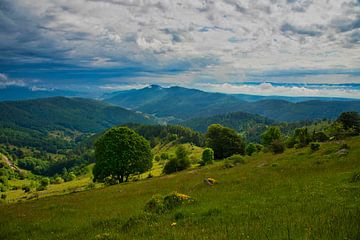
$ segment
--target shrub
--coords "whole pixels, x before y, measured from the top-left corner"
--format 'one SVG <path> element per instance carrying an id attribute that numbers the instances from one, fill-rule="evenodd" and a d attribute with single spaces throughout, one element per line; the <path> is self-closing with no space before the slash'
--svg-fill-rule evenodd
<path id="1" fill-rule="evenodd" d="M 40 180 L 40 184 L 37 188 L 37 191 L 41 191 L 45 190 L 50 183 L 50 179 L 48 178 L 43 178 Z"/>
<path id="2" fill-rule="evenodd" d="M 188 154 L 184 146 L 180 145 L 176 150 L 176 157 L 169 160 L 165 165 L 163 171 L 165 174 L 169 174 L 175 172 L 184 170 L 190 167 L 191 164 L 189 158 L 188 159 Z"/>
<path id="3" fill-rule="evenodd" d="M 0 192 L 4 192 L 7 191 L 7 186 L 2 183 L 0 183 Z"/>
<path id="4" fill-rule="evenodd" d="M 245 151 L 248 156 L 250 156 L 254 153 L 257 152 L 257 148 L 256 148 L 255 144 L 251 143 L 249 144 L 248 144 L 245 150 Z"/>
<path id="5" fill-rule="evenodd" d="M 53 184 L 60 184 L 64 182 L 64 179 L 59 176 L 55 177 L 51 182 Z"/>
<path id="6" fill-rule="evenodd" d="M 329 140 L 329 136 L 327 136 L 325 132 L 321 131 L 319 132 L 315 132 L 313 136 L 313 140 L 319 142 L 324 142 Z"/>
<path id="7" fill-rule="evenodd" d="M 88 184 L 85 189 L 88 190 L 94 189 L 96 187 L 95 183 L 92 182 Z"/>
<path id="8" fill-rule="evenodd" d="M 6 194 L 1 194 L 1 199 L 6 200 L 7 196 Z"/>
<path id="9" fill-rule="evenodd" d="M 232 155 L 232 156 L 227 158 L 226 160 L 230 161 L 231 162 L 234 164 L 244 164 L 246 163 L 244 158 L 240 155 L 238 154 L 234 154 L 236 155 Z"/>
<path id="10" fill-rule="evenodd" d="M 201 165 L 211 164 L 213 162 L 214 158 L 214 151 L 210 148 L 205 148 L 202 154 L 202 158 Z"/>
<path id="11" fill-rule="evenodd" d="M 232 162 L 227 161 L 226 160 L 222 166 L 223 169 L 232 168 L 234 167 L 234 164 L 230 163 Z"/>
<path id="12" fill-rule="evenodd" d="M 154 158 L 155 161 L 159 162 L 161 159 L 159 155 L 156 155 Z"/>
<path id="13" fill-rule="evenodd" d="M 161 159 L 164 160 L 165 160 L 169 159 L 169 155 L 166 153 L 162 153 L 161 155 Z"/>
<path id="14" fill-rule="evenodd" d="M 316 142 L 311 142 L 310 145 L 310 149 L 313 151 L 318 151 L 320 148 L 320 144 Z"/>
<path id="15" fill-rule="evenodd" d="M 160 195 L 155 195 L 146 203 L 145 207 L 145 211 L 149 212 L 162 213 L 165 211 L 164 201 L 162 196 Z"/>
<path id="16" fill-rule="evenodd" d="M 280 140 L 275 140 L 271 143 L 270 147 L 271 151 L 275 154 L 279 154 L 284 152 L 285 150 L 285 144 Z"/>
<path id="17" fill-rule="evenodd" d="M 187 203 L 192 202 L 192 201 L 191 197 L 185 194 L 175 192 L 172 193 L 167 195 L 163 197 L 163 196 L 159 195 L 155 195 L 146 203 L 145 207 L 145 211 L 150 212 L 159 213 L 163 213 L 167 211 L 171 210 L 183 204 Z"/>

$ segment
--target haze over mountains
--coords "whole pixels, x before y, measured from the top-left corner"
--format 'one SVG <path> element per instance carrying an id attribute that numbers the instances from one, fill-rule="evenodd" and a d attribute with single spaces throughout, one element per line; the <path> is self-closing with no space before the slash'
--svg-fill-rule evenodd
<path id="1" fill-rule="evenodd" d="M 306 120 L 335 119 L 342 111 L 360 111 L 360 101 L 355 100 L 351 101 L 324 101 L 316 100 L 293 103 L 284 100 L 272 99 L 252 102 L 244 101 L 235 96 L 219 93 L 211 93 L 198 90 L 179 87 L 164 88 L 157 85 L 152 85 L 143 89 L 122 91 L 105 96 L 105 101 L 116 105 L 154 115 L 158 117 L 174 118 L 179 121 L 200 117 L 205 117 L 213 115 L 234 112 L 244 112 L 261 115 L 265 117 L 279 121 L 299 121 Z"/>

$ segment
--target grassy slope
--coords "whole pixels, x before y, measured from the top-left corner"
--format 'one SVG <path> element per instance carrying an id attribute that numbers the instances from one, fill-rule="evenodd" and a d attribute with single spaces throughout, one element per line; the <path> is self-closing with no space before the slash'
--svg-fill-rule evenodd
<path id="1" fill-rule="evenodd" d="M 345 141 L 350 145 L 350 153 L 341 157 L 337 152 L 342 143 L 338 142 L 323 144 L 318 152 L 310 154 L 309 149 L 289 150 L 282 155 L 261 154 L 247 158 L 247 164 L 223 170 L 221 161 L 211 166 L 147 180 L 67 195 L 50 197 L 24 203 L 0 206 L 0 239 L 360 239 L 360 182 L 350 184 L 349 180 L 353 172 L 360 170 L 360 137 Z M 189 195 L 196 199 L 196 204 L 184 206 L 162 215 L 144 215 L 143 207 L 153 194 L 166 194 L 173 191 L 178 191 Z M 212 186 L 205 185 L 202 180 L 207 177 L 212 177 L 218 180 L 219 184 Z M 170 226 L 175 221 L 177 226 Z"/>

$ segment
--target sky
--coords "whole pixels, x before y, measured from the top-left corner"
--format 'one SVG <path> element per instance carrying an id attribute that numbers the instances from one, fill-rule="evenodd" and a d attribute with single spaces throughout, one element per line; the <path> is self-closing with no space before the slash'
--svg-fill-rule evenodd
<path id="1" fill-rule="evenodd" d="M 266 95 L 342 97 L 360 98 L 360 0 L 165 0 L 159 1 L 147 0 L 0 0 L 0 87 L 16 86 L 28 86 L 34 89 L 53 88 L 86 91 L 111 91 L 144 87 L 150 84 L 158 84 L 164 86 L 176 85 L 218 92 Z"/>

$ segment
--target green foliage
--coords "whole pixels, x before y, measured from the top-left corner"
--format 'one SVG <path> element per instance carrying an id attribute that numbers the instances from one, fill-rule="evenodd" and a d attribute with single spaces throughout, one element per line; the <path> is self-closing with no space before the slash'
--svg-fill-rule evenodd
<path id="1" fill-rule="evenodd" d="M 177 147 L 176 152 L 175 151 L 176 156 L 168 161 L 165 165 L 163 171 L 163 173 L 168 174 L 184 170 L 190 167 L 191 165 L 191 163 L 189 159 L 187 150 L 186 149 L 183 145 L 181 145 Z"/>
<path id="2" fill-rule="evenodd" d="M 275 126 L 271 126 L 261 135 L 262 143 L 266 146 L 267 146 L 271 145 L 273 141 L 278 140 L 280 140 L 282 136 L 281 132 L 279 127 Z"/>
<path id="3" fill-rule="evenodd" d="M 190 203 L 194 200 L 190 198 L 190 196 L 183 194 L 175 192 L 172 193 L 165 196 L 158 195 L 154 195 L 146 204 L 145 207 L 145 211 L 148 212 L 159 213 L 163 213 L 167 211 L 169 211 L 186 203 Z"/>
<path id="4" fill-rule="evenodd" d="M 30 171 L 36 174 L 45 174 L 46 170 L 49 168 L 50 164 L 48 161 L 43 160 L 32 157 L 25 157 L 27 158 L 19 159 L 18 161 L 18 165 L 19 167 Z"/>
<path id="5" fill-rule="evenodd" d="M 220 124 L 223 126 L 234 129 L 238 132 L 243 133 L 245 137 L 248 141 L 253 141 L 260 142 L 260 134 L 266 130 L 266 126 L 274 123 L 274 121 L 264 117 L 254 114 L 247 113 L 243 112 L 233 112 L 231 113 L 221 114 L 219 115 L 209 116 L 191 119 L 181 123 L 183 125 L 191 128 L 197 131 L 206 132 L 207 128 L 212 124 Z"/>
<path id="6" fill-rule="evenodd" d="M 308 145 L 311 141 L 312 140 L 308 132 L 308 129 L 306 128 L 296 128 L 294 136 L 295 144 L 298 144 L 298 147 L 304 147 Z"/>
<path id="7" fill-rule="evenodd" d="M 172 141 L 176 141 L 181 144 L 184 143 L 192 143 L 198 146 L 204 146 L 205 142 L 205 138 L 204 135 L 189 128 L 183 126 L 175 125 L 148 125 L 130 124 L 125 125 L 132 129 L 152 143 L 152 147 L 160 143 L 167 143 Z"/>
<path id="8" fill-rule="evenodd" d="M 318 132 L 314 132 L 313 137 L 312 137 L 314 141 L 320 142 L 324 142 L 329 140 L 329 136 L 327 136 L 327 135 L 324 131 L 320 131 Z"/>
<path id="9" fill-rule="evenodd" d="M 95 149 L 96 163 L 93 172 L 95 181 L 104 181 L 108 176 L 120 182 L 126 181 L 131 174 L 135 174 L 142 173 L 148 170 L 152 167 L 152 161 L 153 157 L 151 151 L 149 143 L 141 136 L 134 131 L 126 127 L 115 127 L 110 129 L 103 135 L 100 138 L 95 144 Z"/>
<path id="10" fill-rule="evenodd" d="M 232 163 L 236 165 L 241 164 L 245 164 L 246 162 L 244 158 L 240 155 L 238 154 L 236 154 L 231 156 L 225 159 L 227 160 L 227 161 Z"/>
<path id="11" fill-rule="evenodd" d="M 276 140 L 273 140 L 270 146 L 271 151 L 275 154 L 279 154 L 284 152 L 286 147 L 285 148 L 285 143 L 283 141 L 279 139 L 274 139 Z"/>
<path id="12" fill-rule="evenodd" d="M 220 124 L 214 124 L 209 127 L 206 135 L 207 145 L 208 147 L 213 149 L 215 159 L 222 159 L 230 156 L 234 154 L 245 154 L 245 141 L 235 130 L 221 126 Z"/>
<path id="13" fill-rule="evenodd" d="M 49 197 L 25 203 L 0 205 L 0 239 L 20 240 L 29 238 L 29 234 L 37 239 L 67 239 L 72 240 L 99 239 L 99 235 L 113 239 L 196 239 L 200 238 L 209 239 L 248 239 L 358 239 L 360 214 L 358 201 L 360 182 L 349 182 L 354 173 L 359 172 L 360 136 L 339 142 L 335 141 L 322 144 L 319 151 L 312 153 L 304 149 L 292 149 L 280 155 L 262 152 L 253 157 L 246 156 L 247 164 L 219 170 L 221 163 L 171 176 L 159 177 L 142 181 L 75 194 Z M 188 193 L 198 201 L 190 206 L 181 205 L 170 211 L 159 214 L 143 212 L 145 203 L 155 194 L 165 195 L 175 190 Z M 350 149 L 346 158 L 339 158 L 337 152 L 343 143 L 348 143 Z M 213 177 L 220 182 L 212 186 L 204 185 L 204 179 L 208 177 Z M 23 195 L 31 198 L 32 193 Z M 10 202 L 11 194 L 6 193 Z M 314 218 L 314 214 L 322 217 Z M 48 224 L 38 224 L 44 221 Z"/>
<path id="14" fill-rule="evenodd" d="M 46 177 L 44 178 L 42 178 L 39 183 L 39 186 L 35 189 L 38 191 L 42 191 L 46 189 L 50 183 L 50 179 Z"/>
<path id="15" fill-rule="evenodd" d="M 257 152 L 257 149 L 255 144 L 251 143 L 247 145 L 245 151 L 248 156 L 250 156 L 254 153 Z"/>
<path id="16" fill-rule="evenodd" d="M 159 155 L 156 155 L 154 158 L 155 161 L 159 162 L 161 159 Z"/>
<path id="17" fill-rule="evenodd" d="M 161 156 L 161 160 L 165 160 L 169 159 L 169 157 L 168 153 L 162 153 Z"/>
<path id="18" fill-rule="evenodd" d="M 314 152 L 319 150 L 320 148 L 320 144 L 317 142 L 311 142 L 310 145 L 310 149 Z"/>
<path id="19" fill-rule="evenodd" d="M 360 134 L 360 117 L 358 113 L 354 111 L 350 112 L 343 112 L 339 117 L 337 120 L 338 122 L 342 123 L 343 126 L 345 130 L 352 130 L 354 134 L 355 135 L 356 135 Z"/>
<path id="20" fill-rule="evenodd" d="M 206 148 L 203 150 L 202 157 L 201 165 L 205 165 L 210 164 L 213 162 L 214 158 L 214 151 L 210 148 Z"/>

